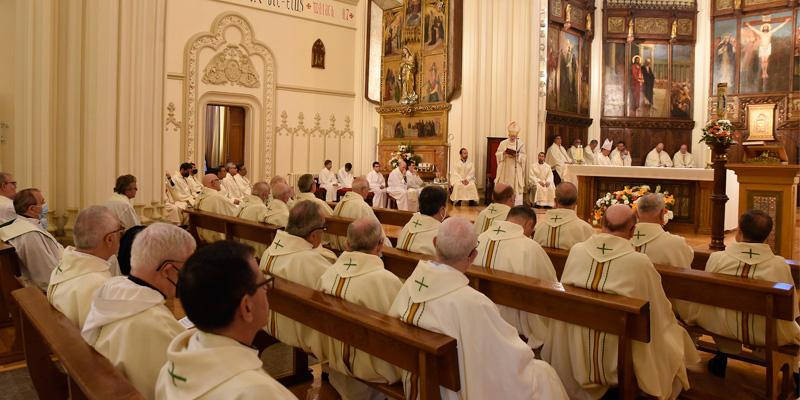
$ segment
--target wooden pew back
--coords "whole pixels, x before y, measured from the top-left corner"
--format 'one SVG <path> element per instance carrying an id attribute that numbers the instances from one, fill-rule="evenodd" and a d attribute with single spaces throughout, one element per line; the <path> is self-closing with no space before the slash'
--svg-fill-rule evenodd
<path id="1" fill-rule="evenodd" d="M 383 208 L 373 208 L 374 213 L 380 222 L 384 225 L 403 227 L 410 221 L 414 213 L 409 211 Z M 329 206 L 334 210 L 337 203 L 335 202 L 328 202 Z"/>
<path id="2" fill-rule="evenodd" d="M 189 209 L 184 212 L 188 214 L 189 224 L 189 231 L 195 238 L 198 243 L 203 243 L 197 233 L 197 228 L 202 228 L 225 234 L 226 240 L 243 239 L 266 244 L 271 244 L 277 230 L 283 229 L 277 226 L 260 222 L 256 222 L 234 217 L 227 216 L 193 209 Z"/>
<path id="3" fill-rule="evenodd" d="M 22 288 L 22 283 L 16 278 L 21 275 L 20 263 L 14 247 L 0 241 L 0 296 L 2 296 L 2 301 L 0 301 L 0 326 L 13 326 L 14 330 L 14 340 L 9 350 L 4 352 L 0 353 L 0 364 L 4 364 L 24 359 L 23 344 L 21 336 L 21 324 L 18 306 L 12 295 L 12 291 Z"/>
<path id="4" fill-rule="evenodd" d="M 62 314 L 51 307 L 43 293 L 36 288 L 30 287 L 13 291 L 13 297 L 18 302 L 22 316 L 22 330 L 24 338 L 24 346 L 28 369 L 39 398 L 43 400 L 72 398 L 77 399 L 122 399 L 126 400 L 145 399 L 122 374 L 105 358 L 84 341 L 78 329 Z M 55 355 L 67 373 L 65 377 L 50 355 Z"/>

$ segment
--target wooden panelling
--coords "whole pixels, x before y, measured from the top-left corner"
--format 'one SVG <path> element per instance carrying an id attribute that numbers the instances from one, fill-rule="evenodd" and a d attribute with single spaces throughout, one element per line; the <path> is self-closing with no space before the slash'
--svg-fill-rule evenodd
<path id="1" fill-rule="evenodd" d="M 694 147 L 702 145 L 692 142 L 691 137 L 694 121 L 659 121 L 611 119 L 603 119 L 601 122 L 602 138 L 617 141 L 624 141 L 631 151 L 632 165 L 643 165 L 647 154 L 659 143 L 664 143 L 665 151 L 671 155 L 678 151 L 682 144 L 688 145 L 690 152 L 695 153 Z"/>

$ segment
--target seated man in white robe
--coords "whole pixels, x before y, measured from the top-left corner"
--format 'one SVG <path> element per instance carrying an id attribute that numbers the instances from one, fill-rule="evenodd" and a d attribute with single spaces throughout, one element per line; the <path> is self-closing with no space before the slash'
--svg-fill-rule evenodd
<path id="1" fill-rule="evenodd" d="M 335 264 L 324 273 L 318 283 L 317 290 L 365 307 L 386 315 L 402 284 L 399 278 L 389 271 L 385 270 L 381 255 L 385 236 L 380 222 L 373 217 L 366 216 L 352 222 L 347 229 L 346 250 L 341 254 Z M 328 342 L 325 354 L 321 354 L 318 358 L 328 360 L 330 382 L 344 400 L 371 399 L 383 399 L 386 395 L 351 377 L 375 383 L 392 384 L 399 380 L 400 369 L 378 358 L 362 352 L 337 340 L 327 338 Z"/>
<path id="2" fill-rule="evenodd" d="M 598 141 L 596 139 L 592 139 L 589 144 L 589 146 L 584 148 L 584 153 L 583 157 L 584 161 L 584 165 L 595 165 L 597 156 L 599 154 L 600 150 L 598 145 Z"/>
<path id="3" fill-rule="evenodd" d="M 474 164 L 468 160 L 468 151 L 465 147 L 460 150 L 460 161 L 453 166 L 450 173 L 450 183 L 452 188 L 452 192 L 450 199 L 456 206 L 460 205 L 462 201 L 468 201 L 470 206 L 476 206 L 479 198 L 475 180 Z"/>
<path id="4" fill-rule="evenodd" d="M 494 221 L 500 221 L 505 220 L 510 209 L 514 204 L 516 198 L 513 187 L 502 183 L 497 183 L 494 187 L 493 195 L 491 204 L 480 212 L 477 217 L 474 224 L 476 235 L 479 235 L 488 229 Z"/>
<path id="5" fill-rule="evenodd" d="M 166 361 L 158 373 L 155 394 L 156 400 L 185 399 L 223 399 L 254 400 L 258 399 L 297 400 L 294 395 L 263 370 L 257 351 L 249 346 L 258 332 L 267 322 L 269 306 L 267 297 L 270 281 L 261 274 L 250 249 L 246 245 L 225 240 L 203 248 L 188 259 L 181 273 L 181 284 L 178 290 L 178 295 L 188 318 L 196 327 L 180 334 L 173 339 L 166 351 Z"/>
<path id="6" fill-rule="evenodd" d="M 136 179 L 133 175 L 123 175 L 118 177 L 115 184 L 114 191 L 110 198 L 106 201 L 105 206 L 111 210 L 117 217 L 125 229 L 141 224 L 138 216 L 131 203 L 138 190 Z"/>
<path id="7" fill-rule="evenodd" d="M 196 208 L 201 211 L 209 212 L 231 217 L 238 216 L 239 209 L 220 193 L 221 184 L 217 174 L 206 174 L 203 179 L 204 188 L 197 201 Z M 198 235 L 205 243 L 212 243 L 219 240 L 225 240 L 225 233 L 213 231 L 207 229 L 197 228 Z"/>
<path id="8" fill-rule="evenodd" d="M 553 139 L 553 142 L 546 152 L 546 163 L 551 166 L 554 173 L 554 178 L 558 183 L 565 178 L 564 173 L 567 165 L 573 163 L 573 161 L 566 149 L 562 145 L 562 139 L 560 135 L 556 135 Z"/>
<path id="9" fill-rule="evenodd" d="M 610 157 L 612 165 L 617 166 L 632 166 L 632 159 L 629 150 L 626 145 L 624 141 L 620 141 L 616 143 L 616 147 L 611 153 Z"/>
<path id="10" fill-rule="evenodd" d="M 191 167 L 190 174 L 188 177 L 189 186 L 192 192 L 196 197 L 202 191 L 202 185 L 201 181 L 204 174 L 198 175 L 198 170 L 195 163 L 188 163 Z"/>
<path id="11" fill-rule="evenodd" d="M 406 170 L 407 170 L 405 161 L 399 160 L 398 165 L 390 174 L 388 180 L 388 187 L 387 191 L 388 195 L 395 199 L 399 210 L 402 210 L 416 212 L 419 207 L 418 196 L 419 198 L 419 190 L 408 187 L 407 181 Z"/>
<path id="12" fill-rule="evenodd" d="M 365 199 L 369 192 L 369 185 L 365 178 L 361 177 L 354 178 L 352 186 L 352 191 L 347 192 L 343 198 L 339 201 L 334 209 L 334 215 L 339 217 L 348 218 L 355 220 L 363 218 L 372 218 L 378 220 L 372 208 L 366 203 Z M 336 249 L 345 251 L 347 238 L 341 236 L 331 241 L 331 246 Z M 391 242 L 387 239 L 384 244 L 391 248 Z"/>
<path id="13" fill-rule="evenodd" d="M 319 172 L 318 177 L 319 183 L 319 187 L 326 190 L 326 201 L 332 202 L 336 200 L 336 193 L 339 188 L 339 183 L 338 179 L 336 175 L 332 170 L 332 160 L 325 160 L 324 164 L 324 168 Z"/>
<path id="14" fill-rule="evenodd" d="M 515 206 L 509 211 L 506 221 L 495 221 L 490 228 L 478 237 L 478 253 L 473 265 L 481 266 L 489 270 L 498 270 L 536 278 L 548 282 L 559 282 L 553 265 L 549 257 L 539 244 L 531 239 L 536 223 L 536 215 L 535 210 L 527 206 Z M 504 306 L 497 306 L 504 320 L 516 328 L 519 334 L 527 338 L 529 346 L 534 349 L 541 348 L 547 336 L 548 328 L 548 319 Z"/>
<path id="15" fill-rule="evenodd" d="M 611 166 L 613 165 L 610 158 L 610 154 L 612 150 L 613 142 L 607 139 L 606 139 L 595 160 L 595 165 L 602 166 Z"/>
<path id="16" fill-rule="evenodd" d="M 278 231 L 272 243 L 261 257 L 260 270 L 267 276 L 272 275 L 315 289 L 320 278 L 330 267 L 332 263 L 315 249 L 321 245 L 323 233 L 326 228 L 325 221 L 326 215 L 315 202 L 301 201 L 292 208 L 286 229 Z M 284 316 L 271 311 L 269 321 L 264 329 L 273 337 L 290 346 L 301 348 L 305 351 L 320 354 L 324 340 L 321 334 Z"/>
<path id="17" fill-rule="evenodd" d="M 0 172 L 0 224 L 10 219 L 16 218 L 16 213 L 14 209 L 13 200 L 16 193 L 17 182 L 14 179 L 12 174 L 5 172 Z"/>
<path id="18" fill-rule="evenodd" d="M 266 211 L 263 216 L 263 222 L 283 228 L 285 228 L 288 223 L 289 215 L 289 208 L 287 204 L 290 199 L 292 191 L 290 187 L 287 184 L 279 182 L 272 186 L 271 194 L 272 200 L 268 203 Z"/>
<path id="19" fill-rule="evenodd" d="M 784 258 L 773 253 L 769 244 L 765 243 L 773 227 L 772 217 L 760 210 L 750 210 L 739 217 L 739 225 L 735 241 L 727 246 L 725 250 L 712 253 L 708 259 L 705 270 L 710 272 L 781 283 L 794 286 L 790 267 L 786 263 Z M 726 309 L 697 304 L 692 304 L 690 315 L 684 319 L 688 324 L 697 325 L 715 334 L 714 339 L 721 352 L 709 361 L 709 370 L 715 375 L 724 377 L 727 363 L 727 354 L 738 354 L 742 352 L 742 345 L 752 345 L 763 346 L 765 342 L 765 320 L 763 316 L 748 314 Z M 777 345 L 800 344 L 800 326 L 794 321 L 777 320 Z"/>
<path id="20" fill-rule="evenodd" d="M 344 167 L 340 168 L 336 175 L 339 182 L 339 189 L 351 189 L 353 184 L 354 177 L 352 171 L 352 164 L 348 162 L 349 163 L 345 163 Z"/>
<path id="21" fill-rule="evenodd" d="M 649 302 L 650 310 L 651 334 L 649 343 L 634 341 L 632 345 L 633 369 L 639 388 L 648 395 L 661 399 L 675 399 L 683 389 L 689 389 L 686 365 L 699 362 L 699 357 L 690 336 L 678 323 L 662 287 L 659 274 L 645 254 L 635 252 L 629 241 L 635 229 L 636 217 L 630 206 L 618 204 L 608 208 L 602 220 L 603 232 L 594 235 L 586 241 L 575 245 L 571 250 L 561 277 L 561 283 L 595 291 L 641 299 Z M 578 399 L 600 399 L 610 387 L 618 384 L 618 337 L 561 321 L 550 320 L 550 335 L 542 355 L 558 372 L 571 398 Z"/>
<path id="22" fill-rule="evenodd" d="M 421 177 L 420 177 L 416 168 L 416 164 L 412 161 L 409 166 L 405 174 L 406 176 L 406 180 L 408 188 L 412 189 L 416 189 L 418 190 L 424 188 L 424 183 Z"/>
<path id="23" fill-rule="evenodd" d="M 464 274 L 476 257 L 477 237 L 471 223 L 464 218 L 453 217 L 442 223 L 435 239 L 436 261 L 420 261 L 412 274 L 404 283 L 390 309 L 390 316 L 399 318 L 404 322 L 457 339 L 460 377 L 460 392 L 455 392 L 440 387 L 441 398 L 445 400 L 468 399 L 545 399 L 552 400 L 567 399 L 567 395 L 555 371 L 544 361 L 536 360 L 529 346 L 519 338 L 517 330 L 503 319 L 494 303 L 469 285 L 469 280 Z M 402 377 L 407 398 L 417 399 L 420 382 L 404 371 Z"/>
<path id="24" fill-rule="evenodd" d="M 238 173 L 238 168 L 236 164 L 229 161 L 224 167 L 220 167 L 220 175 L 222 190 L 223 194 L 231 200 L 235 204 L 240 204 L 240 203 L 244 196 L 241 192 L 239 186 L 234 178 Z"/>
<path id="25" fill-rule="evenodd" d="M 280 183 L 287 185 L 290 191 L 288 193 L 288 200 L 284 201 L 286 205 L 290 208 L 294 203 L 294 188 L 288 185 L 288 183 L 285 178 L 279 175 L 275 175 L 270 181 L 269 184 L 272 192 L 269 199 L 268 204 L 272 201 L 274 197 L 275 189 L 276 185 Z"/>
<path id="26" fill-rule="evenodd" d="M 533 182 L 535 192 L 534 205 L 540 207 L 553 207 L 554 203 L 555 187 L 553 174 L 551 166 L 545 163 L 545 153 L 540 152 L 537 159 L 537 163 L 532 166 L 529 175 L 529 180 Z"/>
<path id="27" fill-rule="evenodd" d="M 52 272 L 58 264 L 64 249 L 51 233 L 42 228 L 39 217 L 45 202 L 43 195 L 38 189 L 30 188 L 18 192 L 14 197 L 15 218 L 8 220 L 0 225 L 0 240 L 13 246 L 20 261 L 22 280 L 26 286 L 35 286 L 43 291 L 47 290 Z"/>
<path id="28" fill-rule="evenodd" d="M 649 152 L 646 158 L 645 165 L 647 167 L 673 167 L 673 162 L 668 154 L 664 149 L 664 143 L 658 143 L 654 149 Z"/>
<path id="29" fill-rule="evenodd" d="M 373 194 L 372 204 L 373 208 L 385 208 L 387 205 L 387 190 L 386 181 L 383 175 L 380 171 L 381 169 L 381 164 L 375 160 L 372 165 L 372 169 L 366 176 L 370 186 L 370 190 Z"/>
<path id="30" fill-rule="evenodd" d="M 243 197 L 251 194 L 252 189 L 252 185 L 250 181 L 247 177 L 248 171 L 244 164 L 237 164 L 238 172 L 234 177 L 234 180 L 238 187 L 240 192 Z"/>
<path id="31" fill-rule="evenodd" d="M 253 187 L 249 194 L 244 197 L 241 208 L 237 217 L 249 221 L 260 222 L 265 221 L 269 209 L 266 203 L 270 194 L 270 186 L 265 182 L 257 182 Z M 259 255 L 263 253 L 268 246 L 262 243 L 241 239 L 240 241 L 249 245 L 255 249 L 255 254 Z M 286 213 L 288 219 L 288 208 Z"/>
<path id="32" fill-rule="evenodd" d="M 697 166 L 695 162 L 694 157 L 691 153 L 688 152 L 688 146 L 685 144 L 681 144 L 679 151 L 674 154 L 673 159 L 673 166 L 676 168 L 696 168 Z"/>
<path id="33" fill-rule="evenodd" d="M 591 225 L 577 216 L 576 211 L 578 196 L 577 188 L 572 183 L 563 182 L 556 187 L 555 196 L 556 208 L 547 211 L 542 221 L 537 226 L 533 237 L 536 242 L 545 247 L 569 250 L 576 244 L 584 241 L 595 233 Z"/>
<path id="34" fill-rule="evenodd" d="M 441 187 L 435 186 L 428 186 L 422 190 L 419 197 L 420 201 L 420 211 L 414 214 L 409 221 L 402 229 L 398 237 L 397 244 L 398 249 L 422 254 L 435 255 L 435 250 L 433 240 L 441 223 L 447 216 L 447 193 Z"/>
<path id="35" fill-rule="evenodd" d="M 195 207 L 197 198 L 202 190 L 202 187 L 198 190 L 194 187 L 195 181 L 191 174 L 193 168 L 191 163 L 181 163 L 179 170 L 172 174 L 166 172 L 166 185 L 165 220 L 175 224 L 186 223 L 186 216 L 181 213 L 189 207 Z"/>
<path id="36" fill-rule="evenodd" d="M 311 201 L 318 205 L 323 212 L 328 216 L 333 215 L 333 211 L 326 201 L 320 199 L 315 196 L 315 192 L 317 191 L 317 185 L 312 174 L 305 174 L 299 177 L 297 184 L 300 193 L 295 196 L 294 202 L 290 207 L 290 209 L 297 205 L 300 201 Z"/>
<path id="37" fill-rule="evenodd" d="M 90 206 L 79 213 L 74 224 L 73 233 L 74 245 L 66 248 L 58 265 L 52 272 L 47 293 L 47 298 L 51 305 L 67 317 L 78 329 L 82 329 L 91 305 L 94 292 L 112 277 L 109 259 L 119 251 L 121 237 L 125 229 L 115 215 L 103 206 Z"/>
<path id="38" fill-rule="evenodd" d="M 111 362 L 146 399 L 153 399 L 159 371 L 166 361 L 166 351 L 171 341 L 186 329 L 175 318 L 164 301 L 175 299 L 177 282 L 182 268 L 195 249 L 195 241 L 189 233 L 173 225 L 161 223 L 154 223 L 143 230 L 135 238 L 131 252 L 131 271 L 129 276 L 120 276 L 109 279 L 96 291 L 82 331 L 82 336 L 86 342 Z"/>

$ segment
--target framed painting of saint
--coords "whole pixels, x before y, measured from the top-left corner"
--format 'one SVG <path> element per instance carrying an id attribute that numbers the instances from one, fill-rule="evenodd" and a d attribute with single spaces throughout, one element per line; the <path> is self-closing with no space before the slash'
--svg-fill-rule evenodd
<path id="1" fill-rule="evenodd" d="M 408 117 L 401 114 L 385 114 L 382 118 L 381 131 L 381 143 L 395 143 L 434 144 L 444 143 L 446 141 L 447 123 L 447 117 L 446 112 L 436 111 L 430 112 L 420 112 L 411 117 Z"/>
<path id="2" fill-rule="evenodd" d="M 736 55 L 738 47 L 737 42 L 737 19 L 720 19 L 715 21 L 714 26 L 712 50 L 713 60 L 713 68 L 712 95 L 716 95 L 716 89 L 719 83 L 728 83 L 728 94 L 736 93 Z"/>
<path id="3" fill-rule="evenodd" d="M 433 0 L 427 0 L 423 22 L 423 37 L 424 49 L 428 51 L 436 51 L 444 49 L 446 44 L 446 27 L 447 22 L 445 6 L 444 2 Z"/>
<path id="4" fill-rule="evenodd" d="M 548 29 L 547 48 L 547 80 L 546 84 L 547 102 L 547 109 L 556 111 L 558 108 L 558 79 L 559 57 L 559 43 L 560 31 L 555 28 L 551 27 Z"/>
<path id="5" fill-rule="evenodd" d="M 400 55 L 402 50 L 402 44 L 403 13 L 400 8 L 384 11 L 383 52 L 384 56 Z"/>
<path id="6" fill-rule="evenodd" d="M 424 57 L 423 66 L 424 77 L 423 80 L 423 88 L 421 96 L 421 101 L 429 103 L 436 103 L 445 101 L 444 78 L 445 75 L 443 67 L 446 66 L 444 53 L 440 53 Z"/>
<path id="7" fill-rule="evenodd" d="M 590 109 L 591 87 L 590 83 L 591 73 L 591 43 L 581 39 L 581 59 L 580 63 L 581 69 L 581 76 L 580 80 L 581 84 L 580 91 L 580 103 L 579 112 L 588 116 Z"/>
<path id="8" fill-rule="evenodd" d="M 792 34 L 792 12 L 785 12 L 748 17 L 741 20 L 740 33 L 740 78 L 739 93 L 765 93 L 785 91 L 789 91 L 791 87 L 790 69 L 785 67 L 791 64 L 793 51 Z"/>
<path id="9" fill-rule="evenodd" d="M 660 43 L 636 43 L 631 48 L 631 56 L 629 72 L 628 116 L 634 117 L 665 118 L 669 116 L 668 69 L 668 45 Z"/>
<path id="10" fill-rule="evenodd" d="M 401 87 L 400 64 L 399 60 L 384 60 L 381 87 L 381 100 L 384 105 L 389 105 L 398 104 L 402 96 L 401 93 Z"/>
<path id="11" fill-rule="evenodd" d="M 558 56 L 559 61 L 558 98 L 558 109 L 565 112 L 578 113 L 578 95 L 579 59 L 580 39 L 577 35 L 567 32 L 562 32 L 562 36 L 560 40 L 560 50 Z"/>
<path id="12" fill-rule="evenodd" d="M 626 47 L 625 43 L 619 42 L 606 42 L 604 45 L 603 68 L 603 116 L 618 117 L 624 116 L 625 108 L 625 83 L 627 61 L 626 58 Z"/>
<path id="13" fill-rule="evenodd" d="M 407 0 L 405 11 L 405 27 L 417 27 L 421 25 L 422 19 L 422 0 Z"/>
<path id="14" fill-rule="evenodd" d="M 690 119 L 692 114 L 693 70 L 693 46 L 689 45 L 672 45 L 672 86 L 670 94 L 670 116 L 674 118 L 683 118 Z"/>

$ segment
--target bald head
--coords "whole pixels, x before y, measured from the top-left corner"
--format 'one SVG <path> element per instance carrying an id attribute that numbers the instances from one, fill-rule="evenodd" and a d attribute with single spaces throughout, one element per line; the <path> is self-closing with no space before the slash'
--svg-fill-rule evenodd
<path id="1" fill-rule="evenodd" d="M 366 198 L 369 193 L 370 189 L 368 181 L 363 177 L 357 177 L 353 179 L 352 187 L 352 191 L 360 195 L 365 198 Z"/>
<path id="2" fill-rule="evenodd" d="M 272 188 L 273 186 L 273 190 L 274 190 L 274 186 L 278 183 L 282 183 L 287 184 L 286 180 L 282 176 L 276 175 L 271 179 L 269 183 Z"/>
<path id="3" fill-rule="evenodd" d="M 637 208 L 636 212 L 639 222 L 663 224 L 663 216 L 666 211 L 666 208 L 663 195 L 655 193 L 651 193 L 639 198 L 636 204 Z"/>
<path id="4" fill-rule="evenodd" d="M 379 255 L 382 249 L 384 238 L 383 229 L 379 221 L 375 218 L 371 216 L 367 216 L 355 220 L 348 226 L 347 233 L 347 246 L 350 251 L 362 252 L 375 255 Z"/>
<path id="5" fill-rule="evenodd" d="M 272 186 L 272 193 L 273 199 L 277 199 L 283 201 L 284 203 L 288 202 L 291 195 L 291 188 L 285 183 L 278 182 Z"/>
<path id="6" fill-rule="evenodd" d="M 263 201 L 267 200 L 270 194 L 270 186 L 265 182 L 261 181 L 254 184 L 252 189 L 251 194 L 258 197 Z"/>
<path id="7" fill-rule="evenodd" d="M 221 186 L 220 182 L 220 178 L 215 174 L 205 174 L 202 180 L 203 186 L 216 190 L 220 190 Z"/>
<path id="8" fill-rule="evenodd" d="M 496 203 L 505 204 L 513 207 L 515 195 L 513 187 L 509 185 L 502 183 L 497 183 L 494 188 L 493 197 L 493 201 Z"/>
<path id="9" fill-rule="evenodd" d="M 617 204 L 608 208 L 602 220 L 603 232 L 626 239 L 631 239 L 636 222 L 636 216 L 630 206 L 621 204 Z"/>
<path id="10" fill-rule="evenodd" d="M 569 182 L 561 182 L 556 188 L 555 193 L 555 197 L 557 208 L 575 209 L 578 197 L 578 192 L 577 187 L 573 184 Z"/>
<path id="11" fill-rule="evenodd" d="M 473 251 L 478 245 L 477 236 L 471 222 L 461 217 L 452 217 L 447 219 L 440 225 L 436 236 L 434 239 L 434 244 L 439 261 L 463 272 L 471 265 L 477 253 Z"/>

